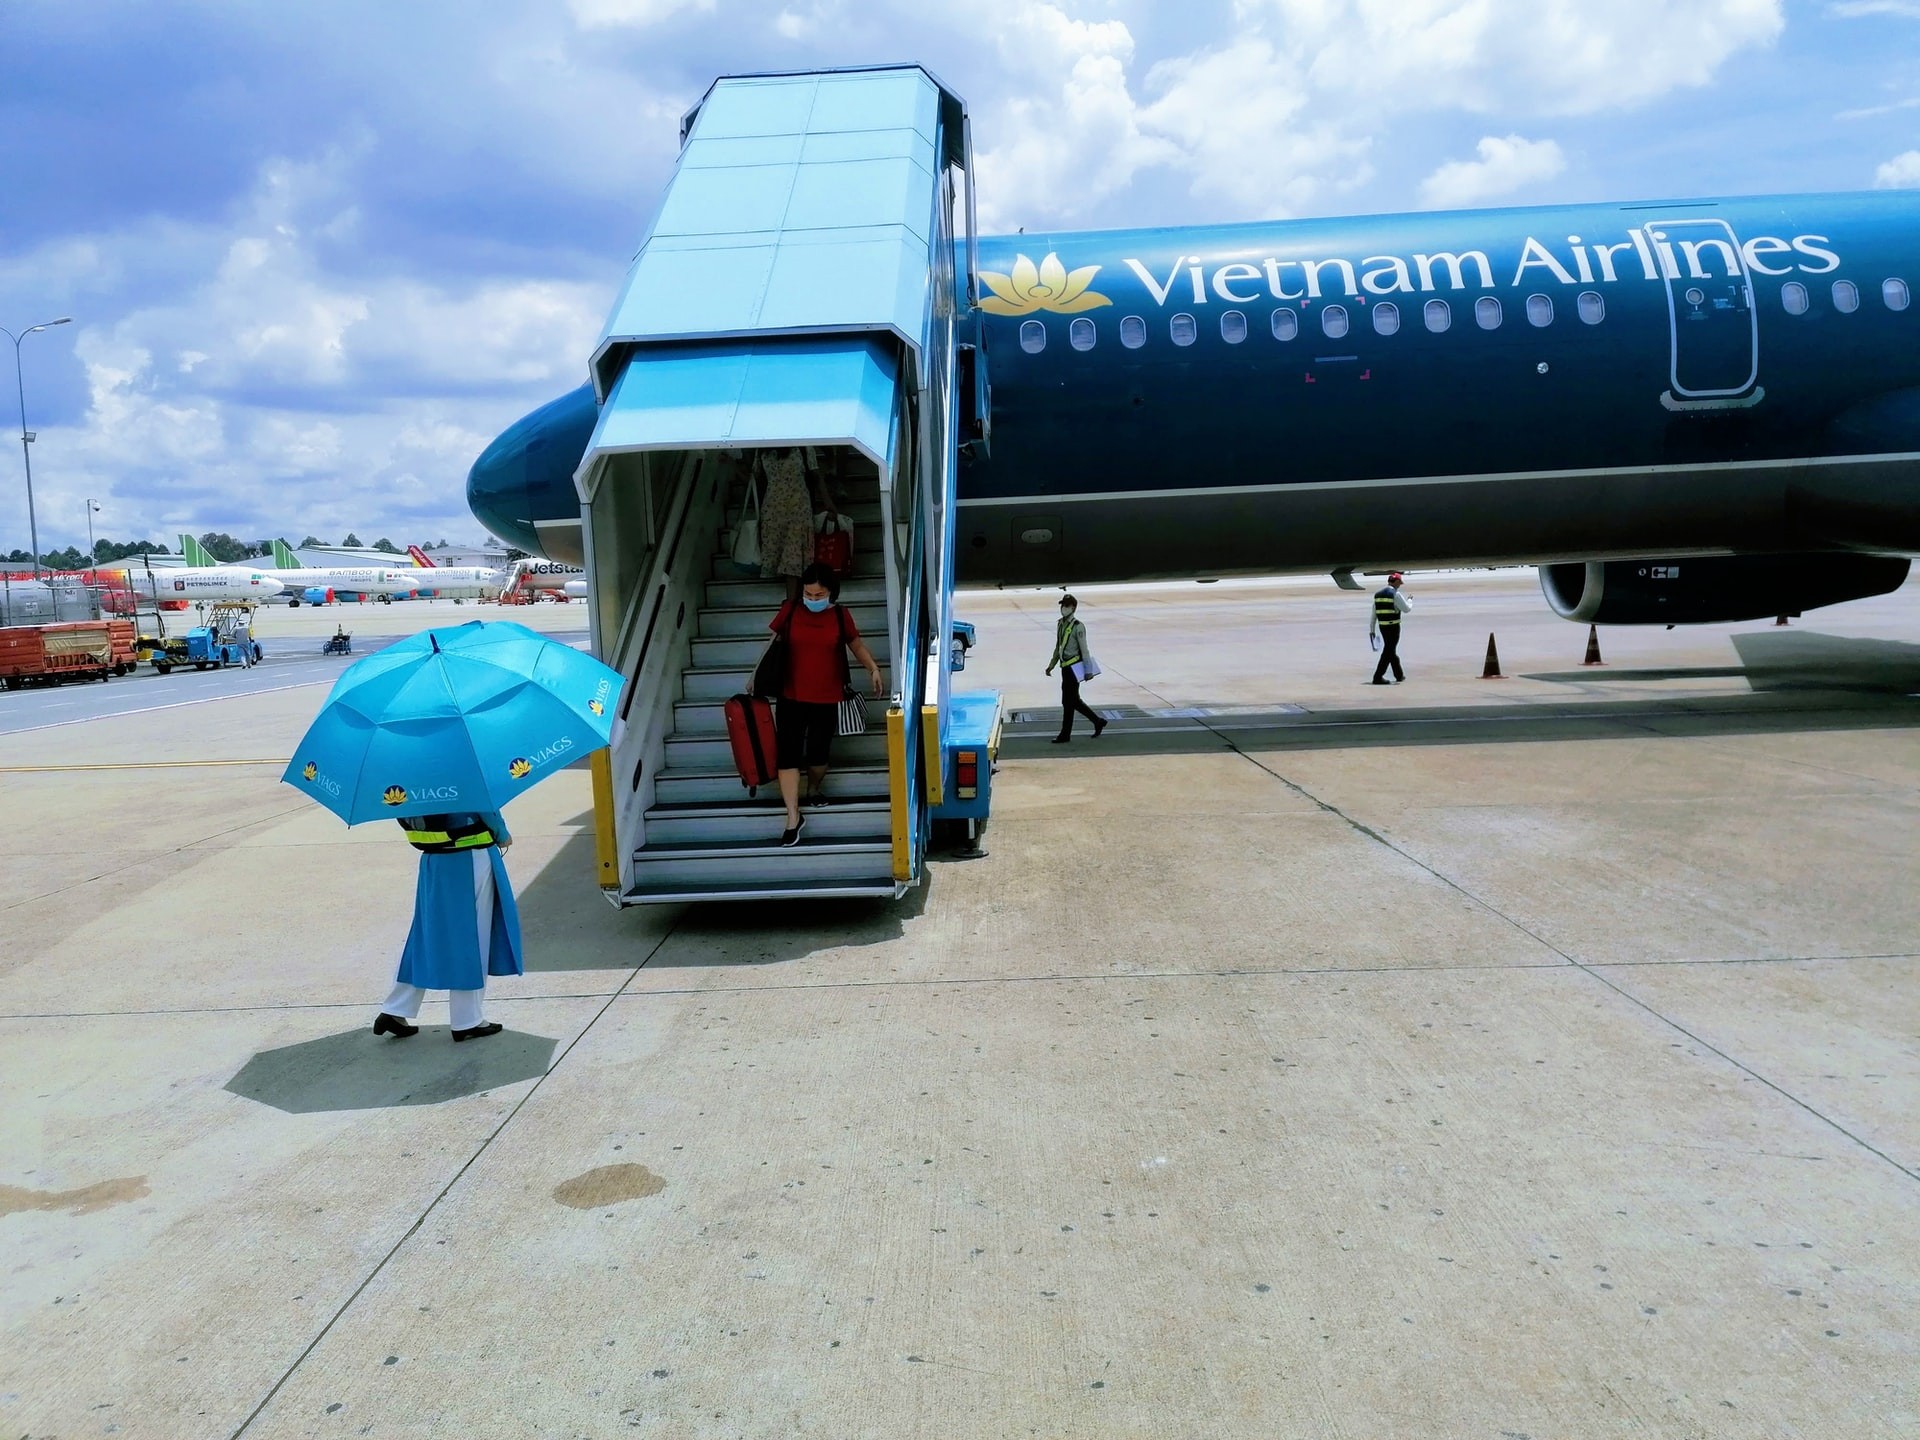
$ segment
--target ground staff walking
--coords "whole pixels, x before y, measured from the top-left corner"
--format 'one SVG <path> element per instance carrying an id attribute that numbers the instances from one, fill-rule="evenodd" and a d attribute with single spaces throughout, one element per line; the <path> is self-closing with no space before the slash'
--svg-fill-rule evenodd
<path id="1" fill-rule="evenodd" d="M 393 989 L 373 1027 L 375 1033 L 405 1037 L 418 1033 L 414 1021 L 426 989 L 448 990 L 452 1038 L 457 1042 L 501 1033 L 502 1025 L 485 1021 L 482 1006 L 486 977 L 523 974 L 518 911 L 501 856 L 512 842 L 503 820 L 497 812 L 413 816 L 399 820 L 411 844 L 421 852 L 414 917 Z"/>
<path id="2" fill-rule="evenodd" d="M 1370 638 L 1377 633 L 1380 639 L 1380 656 L 1371 682 L 1377 685 L 1387 684 L 1386 673 L 1390 666 L 1396 683 L 1405 677 L 1398 653 L 1398 646 L 1401 629 L 1401 617 L 1412 608 L 1402 591 L 1403 577 L 1398 571 L 1388 575 L 1388 584 L 1374 595 L 1369 631 Z"/>
<path id="3" fill-rule="evenodd" d="M 1077 602 L 1072 595 L 1063 595 L 1060 604 L 1060 618 L 1053 655 L 1045 672 L 1050 676 L 1057 667 L 1062 671 L 1062 730 L 1052 743 L 1069 743 L 1074 718 L 1077 713 L 1091 720 L 1095 739 L 1105 729 L 1106 721 L 1094 712 L 1080 697 L 1081 682 L 1099 672 L 1088 645 L 1085 625 L 1076 618 Z"/>

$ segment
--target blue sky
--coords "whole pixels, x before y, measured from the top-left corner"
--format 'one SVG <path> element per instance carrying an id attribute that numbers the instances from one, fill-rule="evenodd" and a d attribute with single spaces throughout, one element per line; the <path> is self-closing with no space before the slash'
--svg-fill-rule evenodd
<path id="1" fill-rule="evenodd" d="M 0 324 L 12 329 L 68 313 L 75 323 L 24 342 L 42 547 L 85 541 L 85 497 L 101 500 L 100 534 L 388 535 L 399 541 L 478 537 L 462 493 L 472 456 L 518 415 L 576 383 L 672 165 L 679 115 L 719 73 L 920 59 L 966 98 L 975 125 L 983 224 L 993 229 L 1174 224 L 1469 205 L 1920 186 L 1920 0 L 1016 0 L 947 4 L 894 0 L 332 0 L 8 1 L 0 16 Z M 18 449 L 0 444 L 0 552 L 27 543 Z M 5 384 L 0 436 L 19 419 Z"/>

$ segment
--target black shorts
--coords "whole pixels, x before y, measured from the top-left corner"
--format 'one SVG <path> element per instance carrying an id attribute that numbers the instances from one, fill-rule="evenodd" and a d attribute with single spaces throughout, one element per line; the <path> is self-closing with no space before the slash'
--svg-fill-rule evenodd
<path id="1" fill-rule="evenodd" d="M 812 703 L 783 698 L 778 702 L 776 718 L 777 742 L 777 767 L 782 770 L 821 767 L 829 764 L 832 744 L 837 734 L 838 705 Z"/>

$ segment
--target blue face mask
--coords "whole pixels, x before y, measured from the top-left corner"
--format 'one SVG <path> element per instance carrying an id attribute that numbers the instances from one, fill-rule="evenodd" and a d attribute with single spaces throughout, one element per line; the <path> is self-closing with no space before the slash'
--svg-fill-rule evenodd
<path id="1" fill-rule="evenodd" d="M 831 598 L 823 597 L 818 599 L 803 597 L 803 604 L 810 612 L 821 613 L 828 609 L 832 603 Z"/>

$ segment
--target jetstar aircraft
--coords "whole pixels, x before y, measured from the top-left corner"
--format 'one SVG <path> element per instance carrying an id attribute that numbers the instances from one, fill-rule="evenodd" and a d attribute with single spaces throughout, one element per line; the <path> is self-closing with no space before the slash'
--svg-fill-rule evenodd
<path id="1" fill-rule="evenodd" d="M 1904 581 L 1920 530 L 1920 194 L 1899 192 L 1605 204 L 1169 229 L 1019 235 L 978 240 L 978 293 L 991 419 L 987 442 L 965 446 L 958 483 L 958 578 L 963 585 L 1030 584 L 1421 566 L 1537 563 L 1550 606 L 1580 623 L 1709 622 L 1772 616 L 1888 591 Z M 542 528 L 579 517 L 573 474 L 598 418 L 593 389 L 583 386 L 514 423 L 477 459 L 468 479 L 472 510 L 496 535 L 543 554 Z"/>

